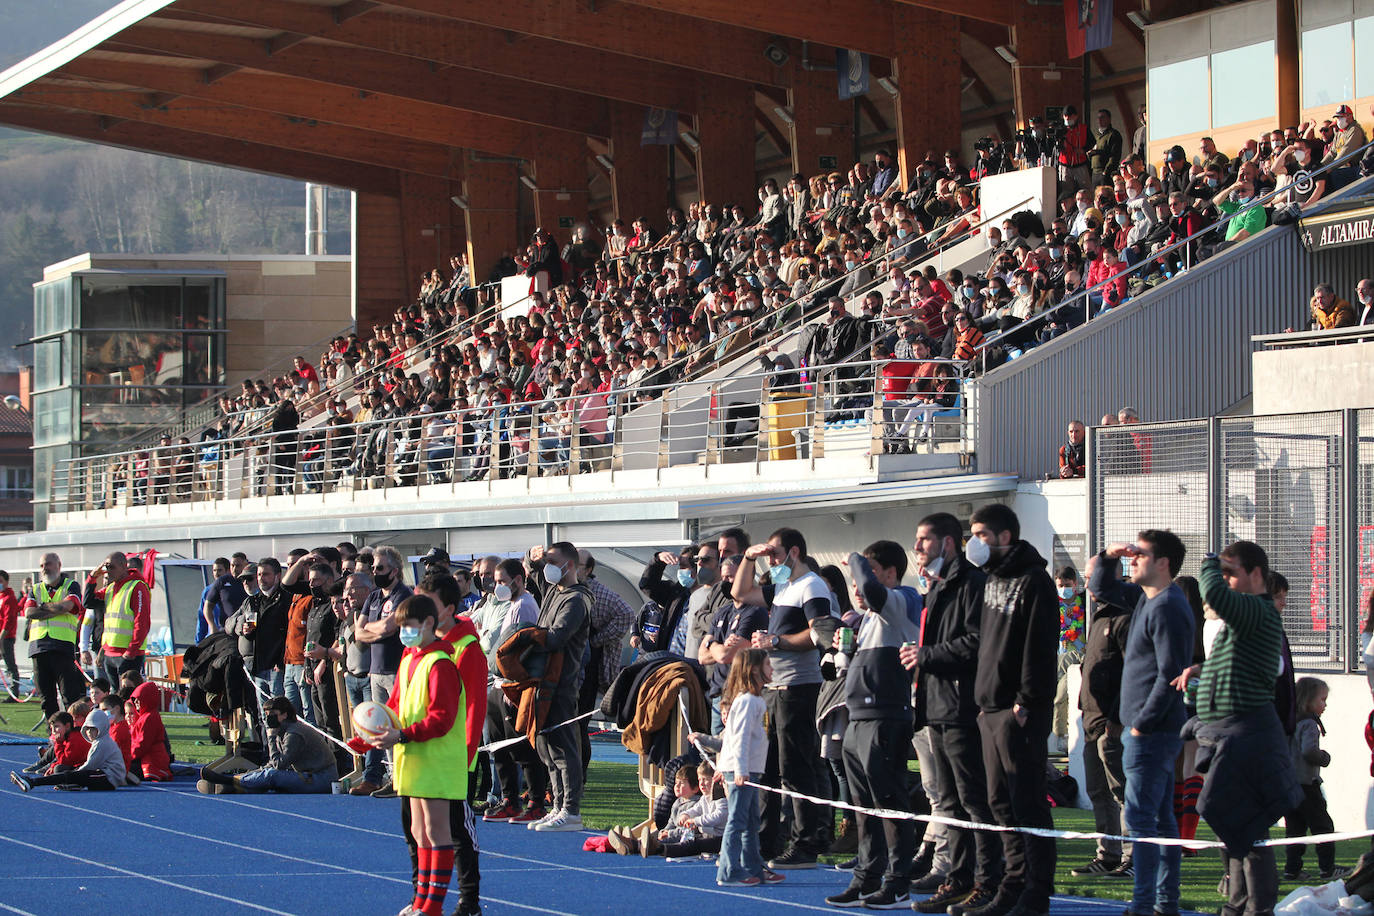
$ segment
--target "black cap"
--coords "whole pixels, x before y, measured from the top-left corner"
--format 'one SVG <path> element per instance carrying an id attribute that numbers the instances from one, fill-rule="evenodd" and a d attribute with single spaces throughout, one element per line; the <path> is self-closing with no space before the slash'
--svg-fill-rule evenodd
<path id="1" fill-rule="evenodd" d="M 1186 153 L 1181 145 L 1176 145 L 1167 150 L 1165 158 L 1167 162 L 1179 162 L 1186 161 Z"/>
<path id="2" fill-rule="evenodd" d="M 445 549 L 435 546 L 430 549 L 421 559 L 421 563 L 426 566 L 433 565 L 442 565 L 446 567 L 450 565 L 450 557 Z"/>

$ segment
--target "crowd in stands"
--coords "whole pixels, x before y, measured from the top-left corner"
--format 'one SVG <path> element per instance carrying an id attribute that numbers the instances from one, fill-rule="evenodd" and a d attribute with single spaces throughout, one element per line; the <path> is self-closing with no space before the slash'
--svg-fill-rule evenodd
<path id="1" fill-rule="evenodd" d="M 1313 178 L 1313 170 L 1365 145 L 1365 132 L 1345 105 L 1328 121 L 1266 132 L 1230 156 L 1205 137 L 1193 153 L 1174 145 L 1157 167 L 1145 159 L 1143 126 L 1127 145 L 1103 109 L 1092 131 L 1072 105 L 1052 130 L 1037 116 L 1015 142 L 979 141 L 971 165 L 955 149 L 917 161 L 906 188 L 887 149 L 843 172 L 762 182 L 755 202 L 697 202 L 664 213 L 665 224 L 614 217 L 603 234 L 580 224 L 563 246 L 541 227 L 524 250 L 503 259 L 491 276 L 526 275 L 532 288 L 527 315 L 500 314 L 491 285 L 477 285 L 464 256 L 452 259 L 448 278 L 436 267 L 424 276 L 417 300 L 364 335 L 339 336 L 313 364 L 302 354 L 291 371 L 272 380 L 244 380 L 241 392 L 220 398 L 221 417 L 192 444 L 185 436 L 133 457 L 124 473 L 134 502 L 192 498 L 199 466 L 218 461 L 220 439 L 270 432 L 277 436 L 259 494 L 290 488 L 299 464 L 306 490 L 346 473 L 365 483 L 391 472 L 400 483 L 488 475 L 493 453 L 502 477 L 534 464 L 538 474 L 573 473 L 571 440 L 594 452 L 612 441 L 620 412 L 659 396 L 664 387 L 744 357 L 758 357 L 761 371 L 798 368 L 771 347 L 781 333 L 822 315 L 802 333 L 800 363 L 893 361 L 894 369 L 881 374 L 871 364 L 854 374 L 882 380 L 888 451 L 912 448 L 911 432 L 928 433 L 923 407 L 950 403 L 960 375 L 984 370 L 1058 336 L 1258 232 L 1274 218 L 1290 219 L 1359 175 L 1374 172 L 1374 155 Z M 1058 170 L 1059 212 L 983 213 L 979 183 L 990 174 L 1044 163 Z M 976 234 L 987 239 L 987 255 L 967 270 L 916 267 L 930 250 Z M 1271 191 L 1280 192 L 1260 207 L 1250 204 Z M 359 424 L 398 420 L 384 429 Z"/>
<path id="2" fill-rule="evenodd" d="M 718 855 L 717 884 L 736 888 L 775 884 L 829 852 L 847 855 L 848 886 L 826 898 L 831 906 L 993 916 L 1048 914 L 1057 853 L 1053 837 L 977 830 L 862 812 L 875 808 L 1007 826 L 1052 828 L 1047 741 L 1075 699 L 1084 714 L 1086 787 L 1102 834 L 1192 839 L 1201 816 L 1226 844 L 1228 912 L 1271 911 L 1279 883 L 1273 848 L 1251 846 L 1283 815 L 1290 837 L 1331 832 L 1319 774 L 1331 758 L 1321 747 L 1328 687 L 1314 678 L 1295 679 L 1280 616 L 1289 586 L 1256 543 L 1240 540 L 1203 559 L 1199 579 L 1178 576 L 1186 548 L 1171 531 L 1151 528 L 1090 558 L 1085 585 L 1109 626 L 1083 628 L 1084 582 L 1071 566 L 1052 575 L 1008 506 L 990 503 L 963 521 L 938 512 L 915 523 L 913 549 L 882 539 L 848 555 L 845 567 L 819 565 L 800 530 L 780 527 L 759 544 L 742 528 L 650 558 L 637 585 L 646 602 L 638 612 L 598 579 L 595 558 L 566 541 L 460 566 L 434 547 L 414 587 L 403 581 L 404 558 L 393 547 L 337 544 L 250 563 L 244 554 L 219 559 L 203 600 L 204 636 L 186 655 L 185 678 L 240 754 L 243 721 L 257 721 L 264 737 L 257 768 L 240 774 L 201 768 L 200 792 L 329 793 L 411 799 L 402 822 L 416 872 L 416 913 L 440 913 L 451 870 L 457 866 L 461 913 L 480 913 L 473 820 L 546 832 L 582 831 L 581 802 L 590 764 L 587 715 L 598 709 L 623 728 L 622 742 L 662 768 L 664 789 L 648 820 L 587 839 L 588 848 L 646 856 Z M 104 676 L 49 719 L 51 742 L 34 765 L 10 777 L 19 788 L 108 789 L 174 777 L 154 684 L 142 681 L 143 640 L 120 646 L 132 579 L 126 573 L 92 595 L 104 605 L 101 655 L 124 666 L 116 694 Z M 1178 912 L 1180 847 L 1106 840 L 1075 875 L 1133 880 L 1132 912 Z M 400 724 L 376 735 L 348 737 L 364 700 L 389 704 Z M 1325 842 L 1316 851 L 1322 881 L 1346 875 Z M 1067 696 L 1065 657 L 1084 668 L 1080 696 Z M 1301 846 L 1288 849 L 1284 879 L 1305 879 Z M 460 754 L 443 779 L 416 772 Z M 44 580 L 65 595 L 59 560 Z M 260 694 L 235 694 L 233 670 Z M 79 660 L 74 635 L 65 648 L 68 664 Z M 683 715 L 693 733 L 674 730 Z"/>

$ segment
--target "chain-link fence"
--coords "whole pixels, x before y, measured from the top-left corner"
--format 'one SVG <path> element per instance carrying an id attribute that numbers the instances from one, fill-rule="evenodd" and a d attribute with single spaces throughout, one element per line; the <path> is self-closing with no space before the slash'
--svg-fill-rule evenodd
<path id="1" fill-rule="evenodd" d="M 1173 530 L 1188 548 L 1183 574 L 1195 575 L 1204 554 L 1239 539 L 1252 540 L 1266 549 L 1272 569 L 1286 577 L 1289 587 L 1283 618 L 1297 667 L 1349 671 L 1359 664 L 1357 637 L 1374 575 L 1374 411 L 1228 418 L 1093 429 L 1091 458 L 1091 546 L 1094 551 L 1113 541 L 1132 540 L 1140 529 L 1158 527 Z"/>

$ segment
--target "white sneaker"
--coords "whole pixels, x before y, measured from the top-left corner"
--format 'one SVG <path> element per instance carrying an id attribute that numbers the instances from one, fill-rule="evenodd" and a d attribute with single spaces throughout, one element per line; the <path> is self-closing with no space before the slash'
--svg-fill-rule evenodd
<path id="1" fill-rule="evenodd" d="M 562 813 L 560 809 L 551 809 L 545 816 L 535 821 L 530 822 L 526 825 L 527 829 L 534 830 L 541 829 L 541 825 L 545 824 L 556 818 Z"/>
<path id="2" fill-rule="evenodd" d="M 584 828 L 580 815 L 569 813 L 565 811 L 560 811 L 552 818 L 543 822 L 537 822 L 534 827 L 535 831 L 552 832 L 563 832 L 580 831 Z"/>

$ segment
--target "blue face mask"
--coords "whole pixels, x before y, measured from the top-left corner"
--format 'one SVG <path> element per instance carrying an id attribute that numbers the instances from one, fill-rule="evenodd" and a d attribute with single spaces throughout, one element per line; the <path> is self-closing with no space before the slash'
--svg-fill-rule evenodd
<path id="1" fill-rule="evenodd" d="M 1052 259 L 1057 260 L 1062 256 L 1063 252 L 1062 248 L 1057 248 L 1051 247 L 1049 250 L 1049 254 Z"/>
<path id="2" fill-rule="evenodd" d="M 692 571 L 688 569 L 682 569 L 680 568 L 677 573 L 677 579 L 680 585 L 686 588 L 690 588 L 695 582 L 695 577 Z"/>
<path id="3" fill-rule="evenodd" d="M 402 644 L 407 647 L 415 647 L 420 645 L 422 639 L 421 628 L 415 627 L 401 627 L 399 630 L 399 637 Z"/>
<path id="4" fill-rule="evenodd" d="M 898 229 L 896 234 L 899 239 L 905 239 L 908 234 L 907 230 L 903 229 Z"/>
<path id="5" fill-rule="evenodd" d="M 790 580 L 792 573 L 791 567 L 786 564 L 782 564 L 772 566 L 769 571 L 770 580 L 776 587 L 784 584 Z"/>

